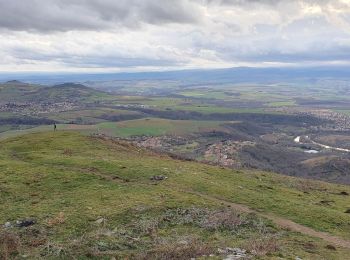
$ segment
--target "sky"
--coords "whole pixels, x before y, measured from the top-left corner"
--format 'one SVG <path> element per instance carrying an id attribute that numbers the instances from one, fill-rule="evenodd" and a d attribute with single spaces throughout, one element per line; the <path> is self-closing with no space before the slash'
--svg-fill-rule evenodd
<path id="1" fill-rule="evenodd" d="M 0 72 L 38 71 L 49 72 L 103 72 L 171 70 L 193 68 L 221 68 L 247 66 L 251 67 L 308 66 L 322 65 L 327 66 L 350 65 L 350 0 L 0 0 Z"/>

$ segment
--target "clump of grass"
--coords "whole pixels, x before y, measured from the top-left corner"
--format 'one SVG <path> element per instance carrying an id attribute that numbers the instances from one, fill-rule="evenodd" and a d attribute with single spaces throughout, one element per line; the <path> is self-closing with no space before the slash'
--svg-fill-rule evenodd
<path id="1" fill-rule="evenodd" d="M 47 222 L 48 226 L 52 227 L 53 226 L 60 225 L 58 224 L 63 224 L 65 221 L 65 214 L 62 212 L 61 212 L 56 216 L 47 220 Z"/>
<path id="2" fill-rule="evenodd" d="M 67 253 L 64 246 L 57 243 L 52 242 L 48 242 L 45 247 L 42 253 L 42 255 L 57 257 L 61 257 L 67 255 Z"/>
<path id="3" fill-rule="evenodd" d="M 67 148 L 65 150 L 64 148 L 63 155 L 69 156 L 72 156 L 73 155 L 73 151 L 71 149 Z"/>
<path id="4" fill-rule="evenodd" d="M 214 210 L 193 207 L 185 209 L 179 208 L 167 210 L 162 219 L 164 223 L 168 223 L 172 225 L 184 225 L 191 224 L 204 229 L 211 231 L 229 231 L 236 232 L 240 229 L 245 228 L 252 228 L 256 230 L 267 229 L 265 224 L 260 221 L 254 216 L 247 214 L 242 214 L 232 210 L 224 208 L 225 209 L 218 209 Z"/>
<path id="5" fill-rule="evenodd" d="M 258 238 L 253 238 L 249 240 L 245 243 L 245 247 L 252 255 L 257 256 L 263 256 L 270 255 L 280 250 L 280 245 L 276 236 L 266 235 L 265 235 Z"/>
<path id="6" fill-rule="evenodd" d="M 21 245 L 19 236 L 11 232 L 7 231 L 4 231 L 0 232 L 0 259 L 2 259 L 6 260 L 11 258 L 19 253 L 20 247 Z"/>
<path id="7" fill-rule="evenodd" d="M 20 230 L 18 230 L 19 235 L 21 238 L 22 244 L 28 246 L 35 248 L 40 247 L 46 244 L 47 242 L 47 230 L 43 227 L 30 227 Z"/>
<path id="8" fill-rule="evenodd" d="M 160 224 L 160 223 L 159 219 L 153 218 L 155 219 L 140 219 L 136 224 L 135 228 L 141 233 L 146 235 L 150 235 L 154 234 L 157 230 Z"/>
<path id="9" fill-rule="evenodd" d="M 212 230 L 226 229 L 227 230 L 233 230 L 243 225 L 248 224 L 248 220 L 243 217 L 239 214 L 235 212 L 227 210 L 222 210 L 218 211 L 215 211 L 207 216 L 207 218 L 203 219 L 201 222 L 201 227 Z"/>
<path id="10" fill-rule="evenodd" d="M 190 259 L 198 257 L 211 255 L 216 250 L 213 246 L 203 242 L 195 238 L 191 238 L 193 239 L 188 240 L 184 243 L 185 242 L 179 243 L 180 242 L 166 241 L 165 243 L 161 243 L 157 245 L 152 249 L 135 257 L 135 259 L 143 260 L 150 259 Z"/>

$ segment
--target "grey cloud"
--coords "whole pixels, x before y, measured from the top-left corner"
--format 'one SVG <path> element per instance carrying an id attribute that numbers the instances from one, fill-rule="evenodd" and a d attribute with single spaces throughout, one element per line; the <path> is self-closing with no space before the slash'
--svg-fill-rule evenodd
<path id="1" fill-rule="evenodd" d="M 271 5 L 275 5 L 281 3 L 296 3 L 300 2 L 312 4 L 323 4 L 331 2 L 337 2 L 337 0 L 206 0 L 207 3 L 217 4 L 230 5 L 239 5 L 256 4 Z"/>
<path id="2" fill-rule="evenodd" d="M 200 11 L 196 5 L 185 0 L 174 1 L 170 0 L 155 1 L 149 0 L 119 0 L 115 1 L 111 0 L 34 0 L 10 0 L 0 0 L 0 28 L 17 31 L 58 31 L 81 30 L 93 30 L 113 28 L 118 26 L 137 27 L 142 23 L 156 24 L 175 23 L 195 23 L 200 15 Z"/>
<path id="3" fill-rule="evenodd" d="M 20 63 L 25 63 L 30 64 L 34 62 L 42 62 L 49 61 L 52 63 L 57 63 L 67 67 L 76 68 L 127 68 L 136 67 L 169 66 L 179 66 L 184 65 L 184 63 L 163 57 L 163 58 L 130 57 L 121 54 L 111 53 L 105 53 L 86 55 L 73 55 L 65 52 L 54 54 L 41 52 L 34 49 L 23 46 L 24 47 L 15 47 L 7 50 L 8 53 Z"/>
<path id="4" fill-rule="evenodd" d="M 202 7 L 209 5 L 224 6 L 250 6 L 260 4 L 267 5 L 273 8 L 278 4 L 298 3 L 303 2 L 321 5 L 329 3 L 338 3 L 340 0 L 44 0 L 0 0 L 0 29 L 6 29 L 12 31 L 41 31 L 45 32 L 52 31 L 91 30 L 104 30 L 114 28 L 126 27 L 131 28 L 138 28 L 144 23 L 148 24 L 163 25 L 168 23 L 191 24 L 196 24 L 203 20 L 205 15 L 202 12 Z"/>
<path id="5" fill-rule="evenodd" d="M 240 61 L 242 60 L 249 62 L 269 62 L 290 63 L 301 64 L 307 62 L 337 62 L 342 61 L 346 62 L 350 60 L 350 47 L 343 47 L 345 48 L 322 50 L 317 50 L 313 52 L 305 51 L 296 52 L 290 53 L 286 53 L 282 51 L 276 50 L 271 50 L 265 53 L 261 54 L 256 53 L 251 55 L 247 55 L 239 57 L 240 56 L 231 57 L 232 60 L 236 60 Z"/>
<path id="6" fill-rule="evenodd" d="M 30 69 L 41 64 L 58 64 L 65 68 L 110 68 L 157 67 L 205 66 L 213 61 L 219 64 L 235 64 L 235 62 L 270 62 L 301 63 L 311 61 L 349 61 L 350 45 L 349 22 L 350 6 L 339 0 L 10 0 L 0 0 L 0 52 L 3 68 L 12 62 L 16 65 L 31 64 Z M 144 24 L 159 25 L 144 27 Z M 316 6 L 303 5 L 302 2 Z"/>

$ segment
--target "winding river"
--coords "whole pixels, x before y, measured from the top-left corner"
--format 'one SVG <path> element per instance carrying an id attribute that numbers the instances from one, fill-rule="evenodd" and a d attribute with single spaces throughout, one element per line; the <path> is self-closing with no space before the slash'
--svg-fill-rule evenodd
<path id="1" fill-rule="evenodd" d="M 322 144 L 314 141 L 310 139 L 310 141 L 311 143 L 326 149 L 328 149 L 344 152 L 350 153 L 350 149 L 341 148 L 337 147 L 334 147 Z M 301 143 L 300 138 L 301 140 L 301 136 L 297 136 L 294 140 L 294 142 L 299 143 Z"/>

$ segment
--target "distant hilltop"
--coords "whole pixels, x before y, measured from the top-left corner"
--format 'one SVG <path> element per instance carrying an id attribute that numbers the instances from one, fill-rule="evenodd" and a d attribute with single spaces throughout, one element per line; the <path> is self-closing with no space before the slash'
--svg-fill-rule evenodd
<path id="1" fill-rule="evenodd" d="M 11 84 L 20 85 L 24 85 L 28 84 L 18 80 L 9 80 L 11 81 L 7 81 L 6 84 Z"/>

